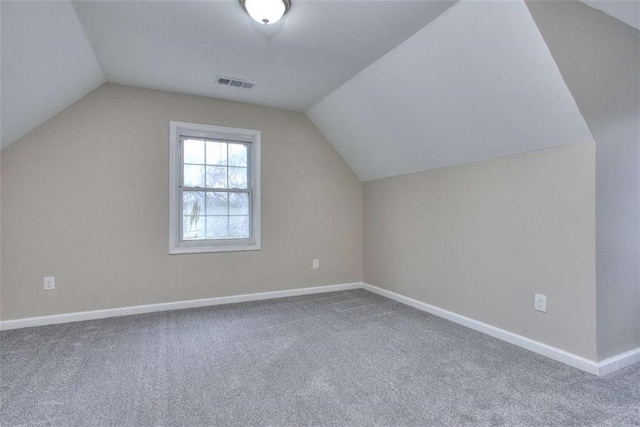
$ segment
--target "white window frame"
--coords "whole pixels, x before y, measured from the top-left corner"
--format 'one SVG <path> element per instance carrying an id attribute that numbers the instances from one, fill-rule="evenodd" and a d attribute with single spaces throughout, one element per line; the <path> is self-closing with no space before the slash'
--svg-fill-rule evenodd
<path id="1" fill-rule="evenodd" d="M 170 195 L 169 254 L 183 254 L 244 251 L 261 250 L 261 232 L 260 228 L 261 220 L 260 151 L 261 131 L 182 122 L 170 121 Z M 250 239 L 222 239 L 182 240 L 181 231 L 182 206 L 181 199 L 182 171 L 182 154 L 181 139 L 187 136 L 221 140 L 222 141 L 247 143 L 249 147 L 249 186 L 251 190 L 250 211 Z"/>

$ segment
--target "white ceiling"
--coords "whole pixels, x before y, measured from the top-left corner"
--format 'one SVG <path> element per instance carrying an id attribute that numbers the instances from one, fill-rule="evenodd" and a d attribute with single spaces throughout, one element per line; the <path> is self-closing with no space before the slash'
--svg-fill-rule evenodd
<path id="1" fill-rule="evenodd" d="M 456 0 L 295 0 L 290 13 L 277 25 L 264 27 L 251 21 L 235 0 L 111 1 L 82 0 L 30 1 L 0 0 L 2 32 L 2 147 L 8 145 L 99 86 L 104 81 L 306 111 L 361 178 L 365 180 L 587 140 L 592 138 L 526 8 L 519 0 L 455 5 Z M 637 0 L 623 1 L 583 0 L 637 28 Z M 213 85 L 216 75 L 236 77 L 259 82 L 252 91 Z"/>
<path id="2" fill-rule="evenodd" d="M 640 0 L 581 0 L 582 2 L 611 16 L 639 30 L 640 30 Z"/>
<path id="3" fill-rule="evenodd" d="M 1 136 L 3 148 L 55 115 L 106 81 L 71 3 L 67 1 L 59 2 L 46 2 L 10 1 L 2 0 L 0 4 L 1 12 L 1 84 L 2 88 L 1 105 Z"/>
<path id="4" fill-rule="evenodd" d="M 357 73 L 434 19 L 456 1 L 404 1 L 396 0 L 374 1 L 313 1 L 295 0 L 288 14 L 277 24 L 266 27 L 251 20 L 236 0 L 198 1 L 121 1 L 74 1 L 75 7 L 107 80 L 116 83 L 219 98 L 300 111 L 306 110 Z M 250 91 L 213 84 L 217 75 L 235 77 L 257 82 L 257 87 Z"/>
<path id="5" fill-rule="evenodd" d="M 0 0 L 2 9 L 2 148 L 7 146 L 82 97 L 106 81 L 115 83 L 218 98 L 301 111 L 305 110 L 442 13 L 457 0 L 420 1 L 402 0 L 295 0 L 290 12 L 277 24 L 265 27 L 252 21 L 235 0 L 185 1 L 72 1 L 67 0 L 41 1 Z M 213 84 L 217 75 L 243 78 L 257 82 L 257 87 L 250 91 Z"/>
<path id="6" fill-rule="evenodd" d="M 500 2 L 463 1 L 453 7 L 309 110 L 307 114 L 363 181 L 591 140 L 592 136 L 524 3 L 520 1 Z"/>

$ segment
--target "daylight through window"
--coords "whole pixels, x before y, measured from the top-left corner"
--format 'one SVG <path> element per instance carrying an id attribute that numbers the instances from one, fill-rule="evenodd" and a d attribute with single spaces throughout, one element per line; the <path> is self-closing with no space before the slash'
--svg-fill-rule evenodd
<path id="1" fill-rule="evenodd" d="M 173 234 L 170 251 L 174 253 L 210 252 L 259 249 L 257 235 L 259 228 L 258 214 L 259 198 L 256 171 L 259 140 L 259 132 L 202 125 L 172 123 L 172 169 L 173 177 L 172 188 Z"/>

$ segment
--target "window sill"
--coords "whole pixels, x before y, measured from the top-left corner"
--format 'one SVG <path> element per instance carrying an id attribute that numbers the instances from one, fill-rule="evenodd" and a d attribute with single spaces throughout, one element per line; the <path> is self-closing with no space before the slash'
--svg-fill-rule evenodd
<path id="1" fill-rule="evenodd" d="M 171 247 L 169 251 L 169 255 L 192 254 L 210 253 L 233 252 L 256 251 L 261 250 L 261 246 L 257 244 L 233 244 L 231 245 L 206 245 L 183 246 Z"/>

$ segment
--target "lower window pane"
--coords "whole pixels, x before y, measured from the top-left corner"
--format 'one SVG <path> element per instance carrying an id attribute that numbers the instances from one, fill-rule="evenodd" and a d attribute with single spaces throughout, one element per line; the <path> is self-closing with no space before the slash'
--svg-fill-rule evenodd
<path id="1" fill-rule="evenodd" d="M 206 239 L 224 239 L 228 238 L 229 234 L 228 219 L 230 217 L 224 216 L 206 216 Z"/>
<path id="2" fill-rule="evenodd" d="M 183 191 L 183 215 L 188 216 L 196 216 L 204 214 L 204 208 L 205 192 L 191 191 Z"/>
<path id="3" fill-rule="evenodd" d="M 229 215 L 249 215 L 249 193 L 229 193 Z"/>
<path id="4" fill-rule="evenodd" d="M 183 240 L 196 240 L 205 238 L 205 222 L 203 216 L 198 215 L 196 216 L 183 216 Z"/>
<path id="5" fill-rule="evenodd" d="M 206 196 L 206 215 L 228 215 L 228 193 L 216 192 L 208 192 Z"/>
<path id="6" fill-rule="evenodd" d="M 229 238 L 249 238 L 249 223 L 248 216 L 229 216 Z"/>

